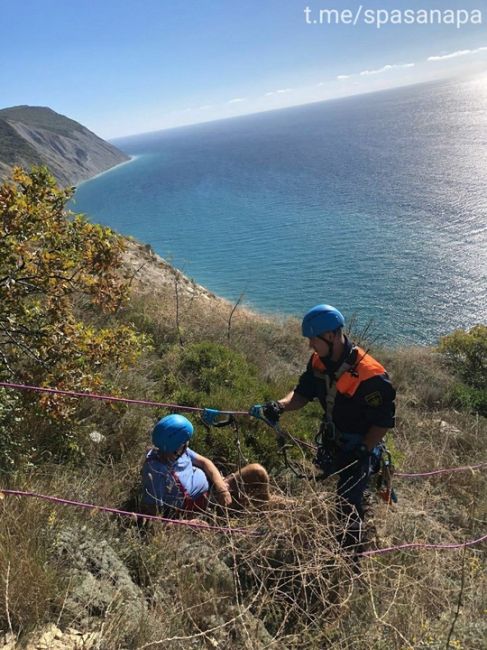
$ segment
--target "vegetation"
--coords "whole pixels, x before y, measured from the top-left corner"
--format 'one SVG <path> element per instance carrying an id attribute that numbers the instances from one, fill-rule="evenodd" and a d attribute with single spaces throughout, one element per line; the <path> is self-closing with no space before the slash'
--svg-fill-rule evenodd
<path id="1" fill-rule="evenodd" d="M 224 473 L 236 469 L 244 458 L 267 465 L 278 501 L 266 512 L 210 511 L 205 519 L 211 523 L 257 529 L 259 536 L 192 531 L 161 524 L 142 525 L 30 498 L 3 497 L 0 524 L 1 630 L 20 642 L 39 638 L 48 623 L 92 634 L 82 647 L 104 648 L 277 648 L 396 649 L 483 648 L 487 631 L 485 620 L 485 559 L 480 546 L 458 551 L 401 551 L 362 560 L 363 575 L 357 580 L 334 544 L 333 482 L 300 481 L 285 467 L 271 430 L 242 416 L 237 429 L 206 429 L 196 421 L 195 449 L 214 458 Z M 200 293 L 174 270 L 167 284 L 143 284 L 157 263 L 142 258 L 136 274 L 129 278 L 123 264 L 123 242 L 114 234 L 64 210 L 68 194 L 57 189 L 44 169 L 28 174 L 20 171 L 0 189 L 0 262 L 2 378 L 198 406 L 245 410 L 255 401 L 279 396 L 292 387 L 307 356 L 296 322 L 265 319 L 233 306 Z M 167 410 L 40 396 L 0 389 L 2 486 L 117 507 L 133 505 L 141 462 L 154 421 Z M 443 338 L 438 349 L 416 348 L 373 351 L 389 368 L 398 391 L 398 423 L 390 444 L 399 470 L 419 471 L 485 461 L 486 424 L 473 401 L 458 400 L 458 388 L 482 391 L 482 373 L 475 372 L 485 360 L 485 327 Z M 369 524 L 370 548 L 413 542 L 453 543 L 485 535 L 485 473 L 474 471 L 429 479 L 397 480 L 398 506 L 376 503 Z M 283 425 L 299 438 L 313 439 L 320 408 L 311 405 L 302 411 L 284 416 Z M 294 458 L 311 474 L 311 458 L 294 451 Z"/>
<path id="2" fill-rule="evenodd" d="M 453 397 L 460 407 L 468 408 L 473 412 L 477 412 L 485 417 L 487 416 L 487 325 L 477 325 L 467 332 L 457 331 L 441 339 L 439 349 L 446 357 L 452 369 L 460 380 L 455 385 L 453 391 Z"/>
<path id="3" fill-rule="evenodd" d="M 0 112 L 0 119 L 9 120 L 28 124 L 32 127 L 36 127 L 48 130 L 61 135 L 69 136 L 74 131 L 80 131 L 84 128 L 77 122 L 59 114 L 47 107 L 34 107 L 25 105 L 1 109 Z"/>
<path id="4" fill-rule="evenodd" d="M 70 191 L 58 189 L 46 169 L 38 167 L 30 175 L 19 169 L 14 170 L 13 182 L 3 184 L 0 189 L 0 356 L 2 363 L 0 378 L 12 377 L 21 383 L 93 390 L 103 383 L 101 368 L 107 364 L 125 368 L 134 362 L 146 340 L 129 325 L 111 323 L 98 328 L 88 316 L 95 310 L 108 319 L 127 299 L 127 285 L 119 275 L 123 245 L 122 240 L 108 229 L 89 223 L 83 216 L 67 214 L 64 206 L 70 197 Z M 21 453 L 25 462 L 46 453 L 54 457 L 63 452 L 78 450 L 73 434 L 74 421 L 69 420 L 73 406 L 48 397 L 34 398 L 25 395 L 14 400 L 6 397 L 9 408 L 1 408 L 3 434 L 1 463 L 18 467 Z M 52 436 L 51 425 L 63 418 L 63 431 Z M 80 304 L 88 317 L 80 318 Z"/>

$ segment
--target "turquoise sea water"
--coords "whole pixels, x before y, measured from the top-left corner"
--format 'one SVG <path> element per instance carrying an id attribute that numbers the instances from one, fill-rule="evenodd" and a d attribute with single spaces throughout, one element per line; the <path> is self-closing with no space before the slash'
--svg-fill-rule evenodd
<path id="1" fill-rule="evenodd" d="M 385 343 L 434 343 L 440 335 L 487 320 L 487 75 L 463 81 L 453 80 L 399 89 L 118 140 L 114 143 L 136 159 L 81 185 L 75 194 L 75 210 L 149 244 L 159 253 L 207 288 L 234 301 L 244 291 L 247 304 L 263 311 L 299 315 L 318 302 L 330 302 L 349 316 L 355 313 L 362 324 L 373 318 L 373 330 Z"/>

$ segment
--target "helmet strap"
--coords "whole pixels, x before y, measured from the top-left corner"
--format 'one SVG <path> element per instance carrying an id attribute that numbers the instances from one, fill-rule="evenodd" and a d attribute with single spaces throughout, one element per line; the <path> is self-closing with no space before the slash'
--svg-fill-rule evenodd
<path id="1" fill-rule="evenodd" d="M 186 451 L 188 447 L 188 442 L 186 442 L 183 447 L 180 453 L 176 454 L 176 460 L 180 458 Z"/>
<path id="2" fill-rule="evenodd" d="M 329 347 L 329 353 L 323 358 L 329 358 L 331 359 L 333 355 L 334 343 L 329 341 L 322 336 L 321 335 L 317 335 L 319 336 L 315 337 L 321 340 L 326 343 Z"/>

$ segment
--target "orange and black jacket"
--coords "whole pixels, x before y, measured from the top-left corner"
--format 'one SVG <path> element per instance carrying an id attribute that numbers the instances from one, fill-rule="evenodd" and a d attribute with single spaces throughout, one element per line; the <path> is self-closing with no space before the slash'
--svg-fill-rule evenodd
<path id="1" fill-rule="evenodd" d="M 334 363 L 330 360 L 321 358 L 315 353 L 310 358 L 306 370 L 301 376 L 295 391 L 309 400 L 318 399 L 325 410 L 326 406 L 326 374 L 332 375 L 345 361 L 354 365 L 352 369 L 342 374 L 337 383 L 337 391 L 332 418 L 339 432 L 365 435 L 371 426 L 375 425 L 380 427 L 391 428 L 395 425 L 395 391 L 383 366 L 365 351 L 352 345 L 347 339 L 344 354 L 341 359 Z"/>

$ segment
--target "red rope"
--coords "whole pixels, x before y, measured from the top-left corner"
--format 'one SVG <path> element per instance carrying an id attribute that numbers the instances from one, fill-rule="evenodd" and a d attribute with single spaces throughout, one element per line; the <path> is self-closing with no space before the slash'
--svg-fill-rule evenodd
<path id="1" fill-rule="evenodd" d="M 28 385 L 6 382 L 0 382 L 0 387 L 19 390 L 29 390 L 37 392 L 43 392 L 62 395 L 75 398 L 86 398 L 105 401 L 147 406 L 165 408 L 174 410 L 190 412 L 202 412 L 206 409 L 199 407 L 193 407 L 175 404 L 136 399 L 132 399 L 98 394 L 63 390 L 51 388 Z M 475 465 L 440 469 L 424 472 L 413 473 L 399 472 L 395 472 L 393 476 L 405 478 L 426 477 L 469 470 L 480 469 L 487 466 L 487 462 L 483 462 Z M 318 448 L 313 444 L 297 438 L 291 438 L 297 443 L 312 450 L 316 450 Z M 248 411 L 218 410 L 224 415 L 249 415 Z"/>
<path id="2" fill-rule="evenodd" d="M 487 534 L 477 539 L 466 541 L 461 543 L 443 544 L 422 543 L 420 542 L 407 543 L 400 545 L 365 551 L 358 554 L 361 556 L 369 556 L 381 555 L 393 551 L 412 549 L 441 550 L 454 550 L 473 546 L 481 543 L 487 540 Z"/>
<path id="3" fill-rule="evenodd" d="M 31 492 L 16 490 L 4 489 L 0 489 L 0 494 L 28 497 L 32 497 L 63 505 L 67 505 L 90 510 L 105 512 L 118 515 L 118 516 L 151 520 L 178 526 L 185 526 L 205 531 L 215 531 L 227 533 L 237 533 L 249 535 L 257 535 L 256 531 L 245 528 L 233 527 L 223 527 L 211 525 L 201 522 L 186 520 L 172 519 L 164 517 L 121 510 L 114 508 L 87 503 Z"/>
<path id="4" fill-rule="evenodd" d="M 221 527 L 193 521 L 172 519 L 156 516 L 121 510 L 109 507 L 75 501 L 38 493 L 6 489 L 0 489 L 1 494 L 42 499 L 53 503 L 113 514 L 124 517 L 152 520 L 172 525 L 183 526 L 204 531 L 215 531 L 221 533 L 235 533 L 253 536 L 262 536 L 264 533 L 245 528 L 233 527 Z M 362 552 L 358 555 L 366 557 L 385 554 L 390 552 L 410 549 L 439 550 L 454 550 L 479 544 L 487 540 L 487 534 L 479 538 L 460 543 L 444 544 L 438 544 L 414 542 Z"/>
<path id="5" fill-rule="evenodd" d="M 186 406 L 182 405 L 144 400 L 124 398 L 85 392 L 80 392 L 28 385 L 5 382 L 0 382 L 0 387 L 22 390 L 28 390 L 38 392 L 44 392 L 78 398 L 86 398 L 105 401 L 131 404 L 171 409 L 190 412 L 204 412 L 204 408 Z M 223 415 L 248 415 L 248 411 L 239 411 L 219 410 Z"/>

